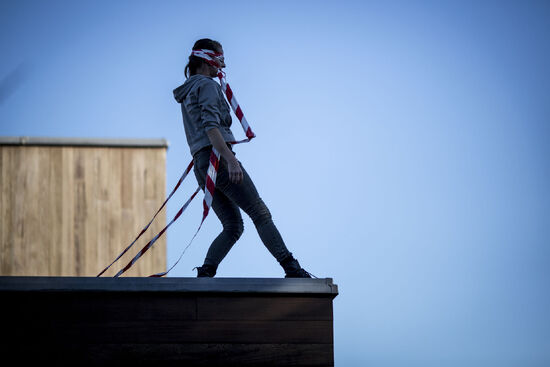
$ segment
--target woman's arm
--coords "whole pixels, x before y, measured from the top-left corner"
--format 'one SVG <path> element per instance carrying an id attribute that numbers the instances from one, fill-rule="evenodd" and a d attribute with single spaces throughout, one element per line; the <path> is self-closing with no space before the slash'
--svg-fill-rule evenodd
<path id="1" fill-rule="evenodd" d="M 243 173 L 240 165 L 238 161 L 234 155 L 227 146 L 220 132 L 217 128 L 212 128 L 206 132 L 209 139 L 213 146 L 227 162 L 229 177 L 231 182 L 237 184 L 242 182 L 243 178 Z"/>

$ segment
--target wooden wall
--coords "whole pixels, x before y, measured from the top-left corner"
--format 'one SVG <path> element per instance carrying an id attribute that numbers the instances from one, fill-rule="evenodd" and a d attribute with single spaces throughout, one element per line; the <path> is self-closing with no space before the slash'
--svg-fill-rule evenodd
<path id="1" fill-rule="evenodd" d="M 5 360 L 16 358 L 23 365 L 76 363 L 91 366 L 121 365 L 172 366 L 311 366 L 323 367 L 334 366 L 333 299 L 339 292 L 330 279 L 240 278 L 89 278 L 68 279 L 32 277 L 0 277 L 0 298 L 11 300 L 0 304 L 0 315 L 4 333 L 10 336 L 0 349 Z"/>
<path id="2" fill-rule="evenodd" d="M 95 276 L 117 256 L 136 236 L 152 217 L 165 198 L 165 171 L 166 147 L 150 148 L 114 147 L 1 145 L 0 150 L 0 275 Z M 166 269 L 166 240 L 163 236 L 125 275 L 131 276 L 147 276 Z M 166 223 L 164 210 L 155 220 L 147 232 L 104 276 L 112 276 L 132 258 Z"/>

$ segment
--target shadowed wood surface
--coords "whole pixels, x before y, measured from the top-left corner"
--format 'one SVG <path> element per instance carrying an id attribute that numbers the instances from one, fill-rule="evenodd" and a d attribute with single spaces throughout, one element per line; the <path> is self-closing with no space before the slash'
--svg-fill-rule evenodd
<path id="1" fill-rule="evenodd" d="M 0 275 L 94 276 L 112 261 L 136 236 L 152 217 L 165 198 L 165 171 L 166 147 L 82 146 L 30 145 L 0 145 Z M 146 276 L 166 270 L 166 240 L 164 236 L 124 275 L 133 276 Z M 104 276 L 111 276 L 129 261 L 167 223 L 164 210 L 159 215 L 144 236 Z"/>
<path id="2" fill-rule="evenodd" d="M 83 286 L 79 287 L 77 277 L 0 277 L 0 296 L 7 301 L 0 304 L 4 334 L 10 336 L 8 343 L 2 346 L 4 357 L 19 355 L 21 361 L 65 363 L 69 361 L 91 365 L 152 365 L 158 363 L 165 365 L 208 366 L 333 366 L 333 319 L 332 300 L 338 294 L 337 286 L 329 279 L 228 278 L 208 279 L 186 278 L 128 278 L 122 279 L 82 278 Z M 170 291 L 165 286 L 185 283 L 184 287 Z"/>
<path id="3" fill-rule="evenodd" d="M 21 345 L 15 346 L 10 350 L 13 354 L 19 356 L 18 363 L 34 363 L 48 361 L 57 366 L 62 365 L 75 365 L 73 361 L 78 361 L 78 365 L 109 366 L 180 366 L 190 367 L 199 366 L 219 367 L 262 366 L 291 366 L 326 367 L 333 366 L 333 347 L 329 344 L 243 344 L 236 343 L 224 344 L 217 343 L 213 344 L 111 344 L 100 343 L 96 344 L 73 344 L 61 349 L 53 349 L 46 345 Z"/>

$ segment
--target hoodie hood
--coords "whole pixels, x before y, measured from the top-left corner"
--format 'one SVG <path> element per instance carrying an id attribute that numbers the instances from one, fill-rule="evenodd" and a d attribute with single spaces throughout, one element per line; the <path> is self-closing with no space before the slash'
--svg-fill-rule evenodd
<path id="1" fill-rule="evenodd" d="M 206 132 L 211 129 L 217 128 L 226 142 L 236 141 L 230 129 L 232 123 L 232 119 L 230 113 L 230 108 L 226 100 L 220 85 L 212 78 L 202 75 L 193 75 L 186 80 L 182 85 L 173 90 L 175 100 L 180 104 L 185 132 L 192 156 L 201 149 L 212 144 Z"/>
<path id="2" fill-rule="evenodd" d="M 177 102 L 180 103 L 184 100 L 189 93 L 195 86 L 206 78 L 212 79 L 203 75 L 197 74 L 190 77 L 180 86 L 173 90 L 174 97 Z"/>

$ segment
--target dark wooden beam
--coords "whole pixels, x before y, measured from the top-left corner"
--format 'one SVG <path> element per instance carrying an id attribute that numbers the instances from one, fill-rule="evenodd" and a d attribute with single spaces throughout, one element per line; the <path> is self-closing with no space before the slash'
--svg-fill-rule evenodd
<path id="1" fill-rule="evenodd" d="M 4 358 L 13 357 L 21 361 L 32 363 L 45 362 L 93 365 L 127 364 L 138 365 L 232 366 L 330 366 L 334 364 L 333 349 L 333 319 L 332 300 L 339 292 L 330 279 L 228 278 L 121 278 L 37 277 L 0 277 L 1 312 L 4 335 L 9 336 L 8 343 L 1 346 Z"/>

